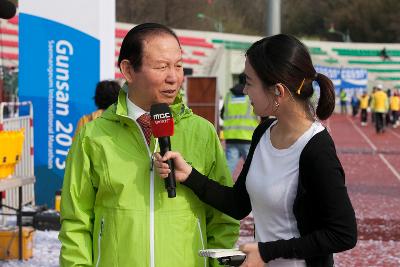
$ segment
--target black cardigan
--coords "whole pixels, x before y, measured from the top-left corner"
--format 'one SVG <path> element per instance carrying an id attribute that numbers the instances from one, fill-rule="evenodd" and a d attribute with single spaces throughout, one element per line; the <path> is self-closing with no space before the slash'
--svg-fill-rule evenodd
<path id="1" fill-rule="evenodd" d="M 353 248 L 357 241 L 357 230 L 355 214 L 345 187 L 345 174 L 336 153 L 333 141 L 326 129 L 312 137 L 301 152 L 299 164 L 299 179 L 296 197 L 294 201 L 293 210 L 301 237 L 288 240 L 280 240 L 269 242 L 259 242 L 259 248 L 262 259 L 267 262 L 277 258 L 291 258 L 306 259 L 307 266 L 320 267 L 333 267 L 333 253 L 339 252 Z M 268 120 L 261 123 L 254 132 L 249 153 L 238 179 L 233 187 L 223 186 L 201 174 L 193 168 L 192 172 L 183 184 L 191 188 L 202 201 L 237 219 L 242 219 L 250 213 L 252 208 L 246 186 L 246 178 L 256 146 L 261 138 L 274 120 Z"/>

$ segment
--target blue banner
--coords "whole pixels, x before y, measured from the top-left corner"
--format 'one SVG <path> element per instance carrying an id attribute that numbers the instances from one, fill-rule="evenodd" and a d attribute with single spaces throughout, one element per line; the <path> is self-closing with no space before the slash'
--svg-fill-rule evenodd
<path id="1" fill-rule="evenodd" d="M 356 68 L 342 68 L 341 73 L 341 88 L 346 89 L 346 90 L 350 89 L 358 91 L 367 89 L 368 77 L 368 73 L 366 69 Z"/>
<path id="2" fill-rule="evenodd" d="M 331 79 L 335 86 L 336 92 L 340 92 L 340 89 L 344 89 L 352 95 L 354 92 L 359 93 L 367 89 L 368 79 L 368 72 L 366 69 L 358 68 L 351 68 L 329 67 L 317 65 L 315 67 L 316 71 L 325 75 Z"/>
<path id="3" fill-rule="evenodd" d="M 336 88 L 340 87 L 341 83 L 341 77 L 340 72 L 341 74 L 341 70 L 340 68 L 328 67 L 316 65 L 315 68 L 318 73 L 321 73 L 325 75 L 332 80 L 332 81 Z"/>
<path id="4" fill-rule="evenodd" d="M 34 109 L 34 149 L 36 185 L 35 184 L 36 200 L 37 204 L 46 204 L 53 206 L 55 192 L 61 189 L 67 153 L 72 142 L 76 124 L 79 118 L 84 114 L 92 112 L 95 108 L 93 98 L 96 83 L 100 80 L 100 47 L 99 40 L 85 33 L 60 23 L 37 16 L 21 13 L 19 17 L 19 56 L 19 83 L 20 87 L 19 94 L 21 100 L 32 100 Z"/>

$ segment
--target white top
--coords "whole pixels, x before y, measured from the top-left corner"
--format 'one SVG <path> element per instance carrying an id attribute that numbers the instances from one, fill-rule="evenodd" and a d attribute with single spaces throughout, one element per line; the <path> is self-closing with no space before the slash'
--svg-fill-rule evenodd
<path id="1" fill-rule="evenodd" d="M 300 236 L 297 226 L 296 218 L 293 213 L 293 205 L 297 190 L 299 171 L 299 163 L 300 155 L 305 146 L 313 136 L 325 129 L 320 122 L 314 122 L 308 130 L 303 133 L 288 149 L 276 149 L 271 142 L 270 135 L 271 127 L 277 123 L 275 120 L 261 138 L 255 150 L 246 180 L 246 187 L 250 197 L 255 224 L 255 236 L 256 240 L 261 242 L 274 241 L 282 239 L 286 240 Z M 287 259 L 280 258 L 269 262 L 267 267 L 306 267 L 305 260 Z"/>

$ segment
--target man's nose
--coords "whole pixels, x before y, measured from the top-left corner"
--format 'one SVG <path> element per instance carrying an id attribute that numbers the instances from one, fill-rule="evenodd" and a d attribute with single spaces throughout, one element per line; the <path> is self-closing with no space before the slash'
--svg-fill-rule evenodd
<path id="1" fill-rule="evenodd" d="M 178 80 L 179 75 L 178 70 L 177 70 L 174 68 L 170 68 L 168 72 L 168 74 L 166 78 L 166 81 L 169 83 L 176 83 Z"/>

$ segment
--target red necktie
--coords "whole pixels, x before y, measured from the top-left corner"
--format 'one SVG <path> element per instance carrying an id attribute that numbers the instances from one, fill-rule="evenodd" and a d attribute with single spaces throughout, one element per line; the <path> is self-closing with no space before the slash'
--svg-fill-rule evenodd
<path id="1" fill-rule="evenodd" d="M 150 144 L 151 134 L 152 136 L 151 126 L 150 122 L 151 118 L 149 114 L 147 113 L 146 113 L 142 115 L 137 119 L 137 121 L 140 125 L 144 134 L 148 145 Z"/>

